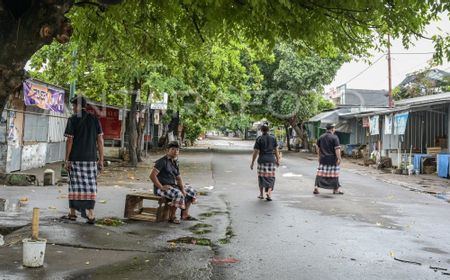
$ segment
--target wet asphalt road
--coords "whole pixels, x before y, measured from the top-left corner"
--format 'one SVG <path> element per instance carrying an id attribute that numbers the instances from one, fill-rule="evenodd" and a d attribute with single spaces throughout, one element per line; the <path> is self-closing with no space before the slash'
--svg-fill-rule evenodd
<path id="1" fill-rule="evenodd" d="M 58 245 L 48 247 L 45 269 L 25 270 L 20 266 L 20 247 L 4 248 L 0 253 L 0 279 L 63 279 L 62 275 L 71 275 L 65 279 L 247 279 L 450 279 L 450 261 L 450 205 L 444 201 L 423 193 L 413 192 L 399 186 L 385 183 L 349 170 L 342 170 L 340 179 L 346 194 L 342 196 L 332 195 L 327 189 L 315 197 L 312 193 L 317 161 L 302 159 L 298 153 L 285 153 L 277 175 L 275 190 L 272 202 L 257 199 L 258 192 L 256 170 L 249 170 L 252 142 L 218 139 L 196 151 L 181 151 L 180 161 L 183 177 L 200 190 L 208 192 L 208 196 L 201 196 L 198 204 L 192 210 L 192 215 L 201 218 L 199 222 L 211 225 L 212 233 L 193 236 L 209 238 L 216 246 L 179 245 L 173 246 L 166 241 L 194 234 L 189 229 L 195 222 L 186 222 L 181 225 L 153 224 L 134 222 L 118 228 L 85 228 L 82 223 L 68 224 L 52 222 L 49 217 L 65 214 L 66 200 L 55 198 L 65 194 L 58 188 L 34 188 L 36 192 L 29 193 L 30 203 L 28 211 L 33 207 L 52 208 L 43 211 L 44 222 L 41 228 L 42 235 Z M 122 216 L 124 197 L 131 190 L 123 186 L 100 186 L 99 199 L 107 201 L 96 206 L 97 216 Z M 15 187 L 2 189 L 2 194 L 15 199 L 23 195 L 24 189 Z M 147 169 L 131 188 L 148 188 Z M 227 231 L 235 235 L 225 245 L 220 242 Z M 212 260 L 240 260 L 236 263 L 214 264 Z M 97 247 L 113 248 L 117 251 L 92 249 Z M 86 248 L 71 247 L 75 241 Z M 217 215 L 203 217 L 213 211 L 218 211 Z M 69 238 L 74 234 L 83 238 Z"/>
<path id="2" fill-rule="evenodd" d="M 216 254 L 221 258 L 237 258 L 240 262 L 213 266 L 213 279 L 436 279 L 450 279 L 445 273 L 450 272 L 450 204 L 426 194 L 409 191 L 399 186 L 384 183 L 367 176 L 359 175 L 345 170 L 341 171 L 341 183 L 344 187 L 345 196 L 332 195 L 329 190 L 323 190 L 316 197 L 312 193 L 317 161 L 302 159 L 294 153 L 284 155 L 282 165 L 277 172 L 276 184 L 272 202 L 257 199 L 258 192 L 256 172 L 249 169 L 251 157 L 249 153 L 231 152 L 233 143 L 227 147 L 225 143 L 220 149 L 228 152 L 215 152 L 211 160 L 215 191 L 229 206 L 232 229 L 235 235 L 229 244 L 221 245 Z"/>

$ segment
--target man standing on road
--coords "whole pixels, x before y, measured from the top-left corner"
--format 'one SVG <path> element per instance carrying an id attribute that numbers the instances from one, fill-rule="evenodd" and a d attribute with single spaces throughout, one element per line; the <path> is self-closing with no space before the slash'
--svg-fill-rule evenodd
<path id="1" fill-rule="evenodd" d="M 319 157 L 319 168 L 318 166 L 315 182 L 314 194 L 319 194 L 318 188 L 333 189 L 333 194 L 344 194 L 341 189 L 339 181 L 339 175 L 341 159 L 341 150 L 339 140 L 335 133 L 335 124 L 327 124 L 326 128 L 327 132 L 320 136 L 317 142 L 318 153 Z"/>
<path id="2" fill-rule="evenodd" d="M 166 155 L 156 161 L 150 175 L 150 178 L 154 184 L 154 193 L 159 196 L 164 197 L 172 201 L 170 202 L 169 223 L 179 224 L 180 220 L 176 219 L 176 209 L 181 208 L 181 220 L 197 220 L 189 215 L 189 209 L 191 205 L 196 202 L 196 191 L 190 186 L 184 183 L 179 170 L 178 158 L 179 150 L 179 145 L 177 141 L 172 141 L 167 146 L 168 150 Z"/>
<path id="3" fill-rule="evenodd" d="M 262 135 L 257 138 L 255 142 L 251 165 L 250 166 L 251 170 L 253 170 L 254 164 L 256 157 L 258 157 L 258 163 L 257 167 L 258 175 L 258 181 L 259 189 L 260 193 L 258 197 L 260 199 L 264 199 L 263 190 L 265 189 L 267 201 L 272 201 L 271 195 L 274 188 L 275 178 L 275 173 L 276 167 L 279 167 L 280 159 L 277 142 L 274 136 L 268 134 L 269 126 L 267 122 L 262 124 L 261 129 Z"/>
<path id="4" fill-rule="evenodd" d="M 103 150 L 103 134 L 100 122 L 94 115 L 89 113 L 85 110 L 87 103 L 85 97 L 75 97 L 70 100 L 74 113 L 68 120 L 64 135 L 67 137 L 66 146 L 65 167 L 69 174 L 70 181 L 68 198 L 69 200 L 69 214 L 61 218 L 76 221 L 76 210 L 80 212 L 82 217 L 87 218 L 87 223 L 94 224 L 95 220 L 94 209 L 97 191 L 97 184 L 96 179 L 98 170 L 102 170 L 104 157 Z M 99 157 L 97 162 L 97 149 L 99 153 Z"/>

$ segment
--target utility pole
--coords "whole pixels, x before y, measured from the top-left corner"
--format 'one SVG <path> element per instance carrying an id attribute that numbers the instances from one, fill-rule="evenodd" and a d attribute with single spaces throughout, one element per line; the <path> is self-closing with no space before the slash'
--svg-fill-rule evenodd
<path id="1" fill-rule="evenodd" d="M 388 51 L 387 55 L 388 63 L 388 86 L 389 104 L 389 108 L 392 108 L 393 106 L 392 87 L 391 67 L 391 60 L 390 41 L 390 36 L 388 33 Z"/>

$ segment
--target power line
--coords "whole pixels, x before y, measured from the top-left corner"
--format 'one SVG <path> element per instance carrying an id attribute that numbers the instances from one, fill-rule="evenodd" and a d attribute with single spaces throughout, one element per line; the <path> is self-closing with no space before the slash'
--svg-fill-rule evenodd
<path id="1" fill-rule="evenodd" d="M 371 64 L 366 68 L 353 77 L 349 80 L 342 84 L 347 84 L 349 83 L 361 75 L 369 69 L 383 58 L 386 54 L 383 54 L 378 58 Z"/>
<path id="2" fill-rule="evenodd" d="M 436 52 L 393 52 L 395 53 L 391 53 L 391 55 L 422 55 L 429 54 L 433 54 Z"/>

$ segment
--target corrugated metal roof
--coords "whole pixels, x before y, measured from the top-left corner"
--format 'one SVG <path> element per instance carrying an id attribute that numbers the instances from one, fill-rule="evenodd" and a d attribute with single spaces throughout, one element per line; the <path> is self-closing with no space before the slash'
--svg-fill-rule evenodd
<path id="1" fill-rule="evenodd" d="M 397 101 L 396 100 L 394 104 L 399 106 L 406 105 L 414 105 L 438 102 L 446 101 L 450 101 L 450 92 L 444 92 L 446 93 L 442 93 L 431 95 L 429 95 L 412 98 Z"/>

